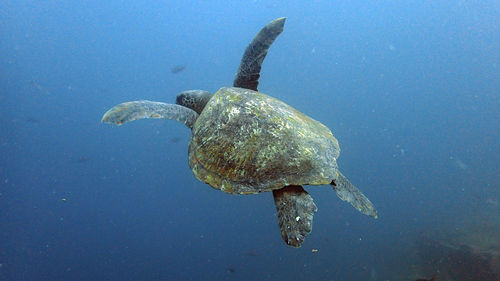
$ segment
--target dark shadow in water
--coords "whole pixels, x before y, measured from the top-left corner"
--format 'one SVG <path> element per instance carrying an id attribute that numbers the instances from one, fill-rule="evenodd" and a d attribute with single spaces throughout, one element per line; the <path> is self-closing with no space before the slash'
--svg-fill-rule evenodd
<path id="1" fill-rule="evenodd" d="M 39 119 L 32 117 L 26 117 L 25 119 L 26 123 L 36 124 L 40 123 L 40 119 Z"/>
<path id="2" fill-rule="evenodd" d="M 184 65 L 177 65 L 171 68 L 171 72 L 174 74 L 177 74 L 183 71 L 184 69 L 185 71 L 186 65 L 187 64 L 182 64 Z"/>
<path id="3" fill-rule="evenodd" d="M 90 159 L 90 158 L 85 156 L 81 156 L 76 159 L 76 163 L 81 164 L 88 162 Z"/>
<path id="4" fill-rule="evenodd" d="M 174 136 L 172 137 L 170 137 L 169 140 L 171 143 L 178 143 L 181 139 L 180 137 Z"/>
<path id="5" fill-rule="evenodd" d="M 245 255 L 251 257 L 256 257 L 260 256 L 257 252 L 253 251 L 249 251 L 245 252 Z"/>

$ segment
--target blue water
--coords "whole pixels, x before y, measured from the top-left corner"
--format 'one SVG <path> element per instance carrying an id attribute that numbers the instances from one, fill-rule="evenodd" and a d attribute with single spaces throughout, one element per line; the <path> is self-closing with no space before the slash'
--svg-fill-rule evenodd
<path id="1" fill-rule="evenodd" d="M 396 280 L 419 262 L 409 255 L 420 232 L 435 228 L 453 229 L 465 221 L 480 221 L 500 212 L 500 5 L 498 1 L 318 1 L 243 1 L 18 1 L 0 2 L 0 280 Z M 259 90 L 279 98 L 330 127 L 343 149 L 338 163 L 342 171 L 378 208 L 379 220 L 362 215 L 338 198 L 329 186 L 307 187 L 318 207 L 312 231 L 301 248 L 286 247 L 280 236 L 271 192 L 249 196 L 224 194 L 196 180 L 187 163 L 188 129 L 174 121 L 142 120 L 118 127 L 99 122 L 104 112 L 119 102 L 141 99 L 174 102 L 178 92 L 189 89 L 203 89 L 213 92 L 232 83 L 244 49 L 258 31 L 273 18 L 287 16 L 285 30 L 271 48 L 263 66 Z M 172 67 L 186 65 L 184 70 L 174 75 Z"/>

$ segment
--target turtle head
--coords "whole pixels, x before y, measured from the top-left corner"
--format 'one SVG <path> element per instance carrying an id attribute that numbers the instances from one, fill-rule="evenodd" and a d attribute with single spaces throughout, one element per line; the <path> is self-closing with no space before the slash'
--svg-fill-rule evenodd
<path id="1" fill-rule="evenodd" d="M 189 91 L 184 91 L 177 95 L 176 100 L 176 104 L 189 108 L 195 111 L 200 115 L 205 106 L 212 96 L 212 94 L 207 91 L 201 90 L 187 90 Z"/>

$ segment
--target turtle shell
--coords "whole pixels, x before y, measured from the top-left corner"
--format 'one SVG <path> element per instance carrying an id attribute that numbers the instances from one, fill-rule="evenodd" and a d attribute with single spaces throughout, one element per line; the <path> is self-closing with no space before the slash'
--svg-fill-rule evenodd
<path id="1" fill-rule="evenodd" d="M 216 92 L 204 108 L 193 127 L 189 149 L 189 164 L 196 177 L 215 188 L 230 193 L 248 194 L 279 189 L 288 185 L 317 185 L 328 184 L 337 177 L 337 165 L 336 161 L 340 151 L 338 142 L 327 127 L 279 100 L 256 91 L 241 88 L 225 87 Z"/>

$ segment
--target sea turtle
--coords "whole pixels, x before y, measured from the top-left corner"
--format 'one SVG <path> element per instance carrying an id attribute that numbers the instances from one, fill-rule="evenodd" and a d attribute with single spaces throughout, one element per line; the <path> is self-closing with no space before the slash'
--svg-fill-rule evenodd
<path id="1" fill-rule="evenodd" d="M 341 199 L 347 201 L 363 213 L 377 218 L 377 213 L 371 202 L 339 172 L 336 161 L 340 151 L 338 142 L 327 127 L 283 102 L 257 91 L 260 69 L 268 49 L 283 29 L 285 18 L 279 18 L 266 25 L 257 35 L 247 48 L 242 59 L 233 87 L 223 87 L 213 95 L 206 91 L 198 90 L 185 91 L 177 95 L 176 104 L 170 104 L 145 100 L 128 102 L 117 105 L 104 114 L 102 122 L 120 125 L 127 122 L 144 118 L 159 118 L 176 120 L 185 124 L 192 131 L 188 152 L 191 170 L 197 178 L 215 188 L 231 194 L 251 194 L 272 191 L 277 210 L 279 226 L 283 240 L 290 246 L 299 247 L 312 229 L 312 220 L 317 208 L 311 196 L 304 190 L 303 185 L 331 185 Z"/>

